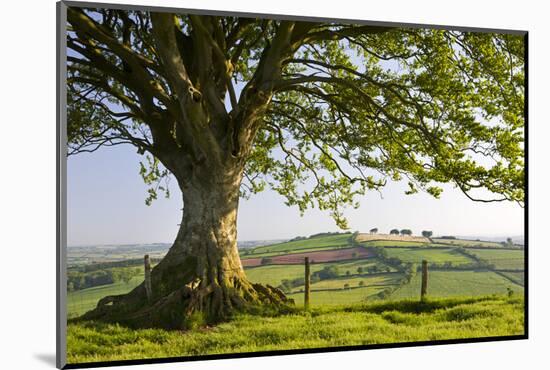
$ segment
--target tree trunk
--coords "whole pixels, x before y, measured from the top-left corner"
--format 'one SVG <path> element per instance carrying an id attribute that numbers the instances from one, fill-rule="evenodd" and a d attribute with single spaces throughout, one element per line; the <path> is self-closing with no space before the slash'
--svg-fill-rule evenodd
<path id="1" fill-rule="evenodd" d="M 147 299 L 145 287 L 143 283 L 128 294 L 102 298 L 95 309 L 85 314 L 82 318 L 117 322 L 134 327 L 158 327 L 174 329 L 186 329 L 198 323 L 211 324 L 230 318 L 234 312 L 250 311 L 266 305 L 279 308 L 283 308 L 292 303 L 279 289 L 249 282 L 246 277 L 238 254 L 236 224 L 239 196 L 240 170 L 220 170 L 201 174 L 195 171 L 191 179 L 176 175 L 183 195 L 184 208 L 182 221 L 176 240 L 165 257 L 151 272 L 152 297 Z"/>

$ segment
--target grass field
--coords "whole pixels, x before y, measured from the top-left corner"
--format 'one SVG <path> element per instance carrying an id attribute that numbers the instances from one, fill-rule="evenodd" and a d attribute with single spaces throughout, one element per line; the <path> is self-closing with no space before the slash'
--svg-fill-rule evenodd
<path id="1" fill-rule="evenodd" d="M 505 250 L 483 249 L 469 249 L 470 252 L 494 265 L 496 270 L 497 269 L 524 270 L 525 266 L 524 261 L 524 250 Z"/>
<path id="2" fill-rule="evenodd" d="M 476 338 L 524 334 L 524 301 L 519 297 L 494 296 L 463 299 L 430 300 L 421 304 L 409 301 L 318 308 L 314 308 L 309 312 L 301 312 L 277 317 L 239 316 L 229 322 L 208 329 L 196 329 L 185 332 L 156 329 L 134 330 L 115 325 L 93 323 L 68 323 L 68 362 L 72 364 L 86 362 L 124 360 L 231 353 L 377 344 L 467 338 Z"/>
<path id="3" fill-rule="evenodd" d="M 523 294 L 523 287 L 494 272 L 488 271 L 430 271 L 428 275 L 428 297 L 435 297 L 470 296 L 476 296 L 490 294 L 502 294 L 506 293 L 509 286 L 515 293 Z M 421 280 L 421 273 L 413 277 L 410 283 L 396 290 L 389 298 L 394 299 L 419 298 L 420 294 Z"/>
<path id="4" fill-rule="evenodd" d="M 430 263 L 439 263 L 452 262 L 453 264 L 468 263 L 474 262 L 474 260 L 452 249 L 434 248 L 385 248 L 388 257 L 392 257 L 397 258 L 406 263 L 408 262 L 415 263 L 421 263 L 422 260 L 426 260 Z"/>
<path id="5" fill-rule="evenodd" d="M 342 277 L 337 279 L 323 280 L 311 284 L 311 290 L 330 289 L 343 289 L 345 284 L 350 285 L 348 286 L 354 288 L 358 287 L 361 281 L 366 286 L 388 286 L 397 284 L 402 277 L 402 274 L 398 273 L 390 273 L 386 274 L 378 274 L 347 277 Z M 302 285 L 302 287 L 295 288 L 299 290 L 304 288 Z"/>
<path id="6" fill-rule="evenodd" d="M 327 247 L 335 247 L 348 245 L 348 240 L 352 234 L 348 233 L 346 234 L 342 234 L 316 237 L 303 240 L 292 241 L 283 243 L 266 246 L 258 247 L 251 250 L 251 254 L 255 255 L 265 253 L 274 253 L 293 251 L 299 251 L 303 249 L 307 249 Z"/>
<path id="7" fill-rule="evenodd" d="M 263 257 L 269 257 L 282 255 L 303 253 L 319 251 L 328 250 L 349 248 L 351 245 L 340 245 L 336 246 L 332 245 L 333 246 L 312 247 L 304 248 L 293 250 L 279 251 L 271 252 L 255 253 L 251 250 L 248 252 L 244 251 L 244 250 L 240 252 L 240 259 L 247 259 Z"/>
<path id="8" fill-rule="evenodd" d="M 304 277 L 304 265 L 269 265 L 265 266 L 249 268 L 245 269 L 246 275 L 252 282 L 272 285 L 273 286 L 278 286 L 284 278 L 289 280 L 301 277 Z M 374 266 L 381 268 L 386 268 L 387 266 L 375 258 L 371 258 L 349 262 L 334 262 L 314 264 L 310 264 L 310 272 L 313 273 L 322 269 L 326 266 L 336 265 L 338 268 L 340 276 L 345 276 L 347 271 L 349 271 L 351 275 L 357 274 L 357 270 L 360 266 L 364 269 Z M 389 268 L 393 271 L 396 270 Z"/>
<path id="9" fill-rule="evenodd" d="M 430 239 L 420 236 L 412 236 L 384 234 L 369 234 L 363 233 L 358 235 L 356 239 L 358 242 L 377 241 L 381 241 L 404 242 L 413 242 L 423 243 L 428 244 L 426 243 L 431 243 Z"/>
<path id="10" fill-rule="evenodd" d="M 473 240 L 459 239 L 451 239 L 431 238 L 435 243 L 439 243 L 448 244 L 455 246 L 468 247 L 478 247 L 485 248 L 490 247 L 488 248 L 502 247 L 501 243 L 496 242 L 484 241 Z"/>
<path id="11" fill-rule="evenodd" d="M 364 286 L 366 287 L 345 290 L 319 291 L 312 291 L 310 294 L 310 305 L 313 307 L 320 307 L 356 304 L 367 301 L 366 300 L 370 297 L 375 295 L 386 287 L 383 286 Z M 286 295 L 294 300 L 297 307 L 302 307 L 304 303 L 304 293 L 292 293 Z"/>
<path id="12" fill-rule="evenodd" d="M 133 277 L 127 284 L 122 282 L 106 285 L 70 292 L 67 295 L 67 309 L 68 317 L 73 317 L 78 316 L 96 307 L 98 300 L 106 296 L 121 294 L 128 292 L 141 283 L 144 278 L 143 274 Z"/>
<path id="13" fill-rule="evenodd" d="M 449 246 L 444 244 L 438 243 L 421 242 L 413 241 L 403 241 L 381 240 L 375 240 L 369 241 L 361 242 L 361 245 L 368 246 L 379 247 L 377 246 L 386 247 L 444 247 L 448 248 Z"/>
<path id="14" fill-rule="evenodd" d="M 520 272 L 500 272 L 498 273 L 505 276 L 509 279 L 519 285 L 524 286 L 525 282 L 524 279 L 525 279 L 524 272 L 522 271 Z"/>

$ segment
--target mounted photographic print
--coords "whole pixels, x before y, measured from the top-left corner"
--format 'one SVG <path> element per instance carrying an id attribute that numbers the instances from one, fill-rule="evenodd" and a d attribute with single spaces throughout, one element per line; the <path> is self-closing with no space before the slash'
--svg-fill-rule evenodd
<path id="1" fill-rule="evenodd" d="M 66 368 L 381 348 L 527 338 L 526 132 L 527 32 L 319 18 L 87 3 L 58 2 L 58 58 L 58 367 Z"/>

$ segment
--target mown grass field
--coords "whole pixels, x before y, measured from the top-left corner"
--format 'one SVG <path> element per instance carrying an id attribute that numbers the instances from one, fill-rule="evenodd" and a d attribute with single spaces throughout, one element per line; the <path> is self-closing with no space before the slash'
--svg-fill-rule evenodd
<path id="1" fill-rule="evenodd" d="M 314 247 L 302 248 L 294 250 L 279 251 L 258 253 L 251 250 L 247 251 L 241 251 L 240 254 L 241 259 L 246 259 L 264 257 L 270 257 L 282 255 L 303 253 L 321 251 L 327 250 L 342 249 L 350 248 L 350 245 L 340 245 L 336 246 L 330 246 Z"/>
<path id="2" fill-rule="evenodd" d="M 388 286 L 397 284 L 402 275 L 398 273 L 390 273 L 386 274 L 367 274 L 360 276 L 342 277 L 337 279 L 323 280 L 311 284 L 311 290 L 332 289 L 343 289 L 346 284 L 350 287 L 354 288 L 359 287 L 361 281 L 366 286 Z M 303 289 L 303 286 L 295 289 Z"/>
<path id="3" fill-rule="evenodd" d="M 143 281 L 144 277 L 143 272 L 141 275 L 133 277 L 128 283 L 120 282 L 112 284 L 89 288 L 67 293 L 67 309 L 68 317 L 73 317 L 81 315 L 90 310 L 96 307 L 98 300 L 106 296 L 121 294 L 128 292 L 138 285 Z"/>
<path id="4" fill-rule="evenodd" d="M 272 285 L 277 287 L 284 278 L 289 280 L 304 277 L 304 265 L 266 265 L 266 266 L 247 268 L 245 271 L 247 276 L 252 282 Z M 349 262 L 342 262 L 316 263 L 310 265 L 310 272 L 313 273 L 323 269 L 324 267 L 333 265 L 337 266 L 340 276 L 346 276 L 349 270 L 350 275 L 357 274 L 357 269 L 360 267 L 364 269 L 374 266 L 380 269 L 389 267 L 375 258 L 371 258 Z M 390 268 L 391 271 L 395 271 L 395 269 Z"/>
<path id="5" fill-rule="evenodd" d="M 277 317 L 263 317 L 242 315 L 229 322 L 214 327 L 190 330 L 186 332 L 155 329 L 132 330 L 118 325 L 103 324 L 91 322 L 81 323 L 68 323 L 68 362 L 72 364 L 86 362 L 107 361 L 234 353 L 377 344 L 518 335 L 524 335 L 524 303 L 521 297 L 490 296 L 486 297 L 430 300 L 424 303 L 416 301 L 405 301 L 317 308 L 313 308 L 308 312 L 301 311 Z"/>
<path id="6" fill-rule="evenodd" d="M 377 247 L 377 246 L 384 247 L 394 247 L 392 246 L 401 247 L 448 247 L 447 245 L 424 242 L 412 241 L 377 240 L 367 241 L 361 242 L 361 245 Z"/>
<path id="7" fill-rule="evenodd" d="M 250 253 L 256 256 L 263 253 L 275 253 L 293 251 L 298 251 L 304 249 L 345 246 L 349 244 L 348 242 L 351 232 L 346 234 L 342 234 L 325 236 L 316 237 L 277 244 L 259 247 L 252 249 Z"/>
<path id="8" fill-rule="evenodd" d="M 470 252 L 494 265 L 497 270 L 501 269 L 520 270 L 524 270 L 524 250 L 506 250 L 484 249 L 469 249 Z"/>
<path id="9" fill-rule="evenodd" d="M 428 289 L 427 294 L 431 297 L 475 296 L 490 294 L 502 294 L 507 293 L 507 288 L 511 289 L 516 293 L 523 294 L 523 287 L 496 273 L 491 271 L 439 271 L 430 271 L 428 275 Z M 421 274 L 417 274 L 411 279 L 410 283 L 398 288 L 389 298 L 396 300 L 410 298 L 416 298 L 420 296 L 421 280 Z"/>
<path id="10" fill-rule="evenodd" d="M 408 262 L 415 263 L 420 263 L 424 260 L 426 260 L 430 263 L 439 263 L 452 262 L 453 264 L 470 263 L 474 262 L 473 259 L 453 249 L 433 248 L 385 248 L 388 257 L 392 257 L 397 258 L 406 263 Z"/>
<path id="11" fill-rule="evenodd" d="M 465 247 L 497 248 L 503 247 L 500 243 L 496 242 L 484 241 L 473 240 L 461 239 L 453 239 L 431 238 L 435 243 L 439 243 L 456 246 Z"/>

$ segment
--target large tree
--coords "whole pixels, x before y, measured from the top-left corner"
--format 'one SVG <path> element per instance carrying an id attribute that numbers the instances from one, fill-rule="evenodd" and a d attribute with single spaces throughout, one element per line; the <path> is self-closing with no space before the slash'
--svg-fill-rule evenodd
<path id="1" fill-rule="evenodd" d="M 236 223 L 239 198 L 271 187 L 302 212 L 313 206 L 329 211 L 339 227 L 347 228 L 342 207 L 357 206 L 357 196 L 381 188 L 389 181 L 407 180 L 410 194 L 422 189 L 439 198 L 442 183 L 452 183 L 472 200 L 484 202 L 503 201 L 524 202 L 523 148 L 524 102 L 523 38 L 519 35 L 411 28 L 393 28 L 337 22 L 309 22 L 119 10 L 68 8 L 68 128 L 69 154 L 92 152 L 101 147 L 130 143 L 148 157 L 140 172 L 151 188 L 147 202 L 156 197 L 164 177 L 172 174 L 181 190 L 184 208 L 179 233 L 166 256 L 152 271 L 152 293 L 148 299 L 143 284 L 128 294 L 104 298 L 86 317 L 117 321 L 136 326 L 183 327 L 195 311 L 211 322 L 229 317 L 233 311 L 252 308 L 261 304 L 286 305 L 286 298 L 278 289 L 248 282 L 238 256 Z"/>

